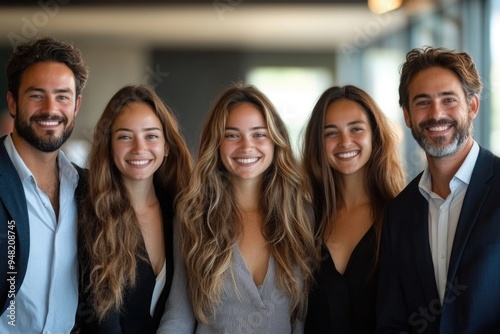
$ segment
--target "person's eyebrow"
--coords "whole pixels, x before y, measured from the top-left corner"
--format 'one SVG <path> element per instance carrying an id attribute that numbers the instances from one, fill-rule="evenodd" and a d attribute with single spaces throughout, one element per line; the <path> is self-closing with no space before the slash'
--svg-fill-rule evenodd
<path id="1" fill-rule="evenodd" d="M 258 126 L 254 127 L 251 127 L 249 130 L 253 131 L 263 129 L 267 130 L 267 127 L 263 126 Z M 225 130 L 228 130 L 239 131 L 240 129 L 236 127 L 226 127 Z"/>
<path id="2" fill-rule="evenodd" d="M 157 127 L 147 127 L 149 128 L 144 128 L 140 130 L 144 132 L 149 131 L 154 131 L 156 130 L 161 131 L 161 129 Z M 133 132 L 133 130 L 128 128 L 118 128 L 113 132 L 125 131 L 129 132 Z"/>
<path id="3" fill-rule="evenodd" d="M 38 87 L 30 86 L 25 91 L 25 93 L 34 92 L 46 93 L 48 92 L 46 89 Z M 69 88 L 57 88 L 59 89 L 55 89 L 53 92 L 57 94 L 58 93 L 73 93 L 73 90 Z"/>
<path id="4" fill-rule="evenodd" d="M 458 96 L 458 94 L 456 92 L 452 91 L 442 91 L 444 92 L 440 92 L 436 95 L 439 97 L 448 96 Z M 431 98 L 431 96 L 430 94 L 422 93 L 423 94 L 419 94 L 413 97 L 412 102 L 413 102 L 418 99 L 425 98 Z"/>
<path id="5" fill-rule="evenodd" d="M 361 120 L 356 120 L 348 123 L 347 125 L 350 126 L 358 124 L 365 124 L 367 123 Z M 335 129 L 339 127 L 338 126 L 334 124 L 328 124 L 324 126 L 324 129 L 333 128 Z"/>

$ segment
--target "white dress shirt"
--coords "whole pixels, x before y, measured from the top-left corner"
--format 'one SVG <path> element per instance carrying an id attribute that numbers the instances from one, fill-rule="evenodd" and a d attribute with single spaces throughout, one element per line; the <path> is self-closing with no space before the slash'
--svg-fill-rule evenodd
<path id="1" fill-rule="evenodd" d="M 479 146 L 475 141 L 470 151 L 463 163 L 450 182 L 449 186 L 451 191 L 445 200 L 432 191 L 432 182 L 430 173 L 428 168 L 425 169 L 419 183 L 419 188 L 422 194 L 429 203 L 429 238 L 436 282 L 441 303 L 442 305 L 447 284 L 447 277 L 449 261 L 451 256 L 452 248 L 455 234 L 463 202 L 470 180 L 479 152 Z"/>
<path id="2" fill-rule="evenodd" d="M 48 196 L 38 188 L 35 178 L 15 149 L 10 135 L 4 141 L 7 151 L 20 177 L 26 197 L 29 218 L 30 240 L 29 258 L 25 278 L 15 298 L 16 306 L 16 317 L 15 328 L 4 321 L 0 321 L 0 333 L 61 333 L 68 334 L 74 326 L 78 300 L 77 242 L 77 207 L 74 194 L 78 181 L 78 174 L 76 170 L 60 150 L 58 159 L 60 185 L 59 200 L 59 217 L 56 216 Z M 1 319 L 6 320 L 5 312 Z"/>

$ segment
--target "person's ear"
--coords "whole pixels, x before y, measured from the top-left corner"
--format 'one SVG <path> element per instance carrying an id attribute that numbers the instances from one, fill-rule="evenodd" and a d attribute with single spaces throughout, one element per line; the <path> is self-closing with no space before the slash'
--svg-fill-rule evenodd
<path id="1" fill-rule="evenodd" d="M 81 105 L 82 95 L 78 95 L 76 98 L 75 105 L 75 116 L 76 116 L 79 110 Z"/>
<path id="2" fill-rule="evenodd" d="M 410 111 L 405 107 L 403 107 L 403 111 L 405 123 L 408 128 L 411 128 L 411 124 Z"/>
<path id="3" fill-rule="evenodd" d="M 477 95 L 473 95 L 469 100 L 468 98 L 468 104 L 469 112 L 471 116 L 471 119 L 475 119 L 478 113 L 480 105 L 480 101 L 478 96 Z"/>
<path id="4" fill-rule="evenodd" d="M 6 100 L 7 98 L 7 103 L 10 115 L 14 118 L 16 117 L 17 108 L 17 104 L 12 92 L 8 91 L 7 93 Z"/>

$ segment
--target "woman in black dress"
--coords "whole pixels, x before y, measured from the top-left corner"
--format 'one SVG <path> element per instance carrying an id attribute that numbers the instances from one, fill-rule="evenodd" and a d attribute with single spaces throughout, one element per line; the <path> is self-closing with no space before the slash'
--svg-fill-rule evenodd
<path id="1" fill-rule="evenodd" d="M 303 154 L 303 167 L 309 186 L 317 224 L 315 232 L 318 250 L 321 254 L 321 261 L 316 277 L 316 282 L 309 296 L 308 312 L 305 325 L 305 333 L 373 333 L 375 328 L 375 313 L 380 233 L 384 212 L 390 200 L 395 197 L 404 185 L 404 177 L 397 150 L 397 138 L 390 123 L 371 97 L 365 91 L 353 86 L 331 87 L 325 91 L 316 103 L 306 129 Z"/>

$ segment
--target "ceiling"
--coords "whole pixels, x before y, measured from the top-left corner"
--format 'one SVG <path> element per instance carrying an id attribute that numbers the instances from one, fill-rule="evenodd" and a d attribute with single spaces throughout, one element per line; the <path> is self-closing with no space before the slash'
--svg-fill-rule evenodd
<path id="1" fill-rule="evenodd" d="M 243 1 L 247 4 L 281 4 L 285 5 L 294 4 L 316 4 L 320 3 L 331 4 L 365 4 L 366 0 L 57 0 L 52 1 L 48 0 L 42 0 L 41 3 L 49 3 L 54 2 L 60 5 L 69 6 L 89 7 L 90 6 L 106 6 L 110 5 L 125 6 L 163 5 L 180 5 L 184 4 L 193 5 L 198 5 L 207 4 L 212 5 L 213 3 L 226 4 L 233 6 L 242 4 Z M 2 4 L 0 6 L 24 6 L 29 7 L 33 5 L 33 0 L 2 0 Z"/>
<path id="2" fill-rule="evenodd" d="M 189 48 L 216 48 L 286 50 L 334 50 L 342 46 L 359 47 L 405 25 L 408 19 L 408 12 L 401 10 L 378 16 L 369 11 L 365 1 L 354 0 L 350 1 L 279 1 L 245 0 L 167 1 L 163 0 L 129 1 L 124 6 L 122 0 L 118 6 L 118 0 L 41 0 L 36 7 L 25 5 L 33 1 L 20 0 L 11 1 L 3 0 L 0 10 L 0 45 L 14 45 L 22 39 L 28 39 L 38 35 L 50 35 L 57 38 L 75 40 L 88 40 L 94 43 L 121 43 Z"/>

